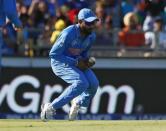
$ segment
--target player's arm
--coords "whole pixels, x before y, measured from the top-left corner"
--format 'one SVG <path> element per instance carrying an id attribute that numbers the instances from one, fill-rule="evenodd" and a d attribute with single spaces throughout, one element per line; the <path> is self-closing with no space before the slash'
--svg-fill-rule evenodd
<path id="1" fill-rule="evenodd" d="M 50 54 L 50 57 L 55 59 L 64 63 L 66 63 L 70 65 L 76 65 L 77 61 L 77 60 L 71 57 L 69 57 L 65 55 L 64 54 L 64 53 L 67 48 L 68 41 L 69 43 L 71 40 L 70 33 L 66 32 L 61 32 L 61 33 L 54 44 L 51 50 L 49 56 Z"/>
<path id="2" fill-rule="evenodd" d="M 14 24 L 15 28 L 22 28 L 22 24 L 18 17 L 17 11 L 16 8 L 16 0 L 3 0 L 3 7 L 6 14 L 6 15 L 10 21 Z"/>
<path id="3" fill-rule="evenodd" d="M 92 33 L 90 37 L 90 43 L 86 49 L 86 50 L 83 51 L 81 55 L 82 57 L 86 59 L 90 59 L 91 55 L 90 57 L 90 50 L 92 46 L 95 42 L 96 38 L 96 34 L 94 33 Z"/>
<path id="4" fill-rule="evenodd" d="M 95 64 L 95 60 L 96 61 L 94 57 L 90 57 L 90 52 L 89 54 L 90 50 L 90 49 L 95 40 L 96 36 L 94 35 L 92 35 L 91 40 L 91 44 L 89 44 L 89 45 L 86 49 L 86 50 L 81 53 L 82 59 L 81 57 L 80 61 L 77 62 L 79 67 L 85 69 L 87 69 L 91 67 Z"/>

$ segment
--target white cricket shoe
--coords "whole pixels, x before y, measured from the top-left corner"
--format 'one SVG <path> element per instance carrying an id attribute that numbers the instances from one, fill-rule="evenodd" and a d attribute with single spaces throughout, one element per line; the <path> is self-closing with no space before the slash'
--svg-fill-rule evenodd
<path id="1" fill-rule="evenodd" d="M 45 122 L 49 120 L 50 119 L 52 119 L 54 114 L 55 114 L 55 109 L 49 104 L 51 103 L 44 103 L 46 104 L 42 104 L 41 107 L 41 115 L 40 113 L 41 120 Z"/>
<path id="2" fill-rule="evenodd" d="M 75 99 L 73 99 L 71 105 L 71 107 L 69 113 L 69 120 L 71 121 L 75 120 L 78 114 L 80 107 L 76 102 Z"/>

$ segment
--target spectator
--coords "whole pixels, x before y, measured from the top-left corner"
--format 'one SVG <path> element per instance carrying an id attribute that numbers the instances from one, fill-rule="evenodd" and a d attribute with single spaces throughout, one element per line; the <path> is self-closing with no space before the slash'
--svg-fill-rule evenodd
<path id="1" fill-rule="evenodd" d="M 65 21 L 64 21 L 60 19 L 61 20 L 58 20 L 55 24 L 55 32 L 54 30 L 50 39 L 50 42 L 53 44 L 56 40 L 60 33 L 66 26 L 66 25 Z"/>
<path id="2" fill-rule="evenodd" d="M 125 16 L 127 13 L 135 11 L 134 10 L 134 6 L 132 2 L 132 0 L 122 0 L 121 6 L 122 12 L 122 16 Z"/>
<path id="3" fill-rule="evenodd" d="M 87 8 L 88 6 L 88 4 L 86 0 L 68 0 L 68 2 L 66 3 L 69 7 L 71 9 L 78 9 L 79 10 L 83 8 Z"/>
<path id="4" fill-rule="evenodd" d="M 101 28 L 99 32 L 99 29 L 96 34 L 97 35 L 96 42 L 97 45 L 108 46 L 113 46 L 114 44 L 114 33 L 116 32 L 113 32 L 112 23 L 112 17 L 108 15 L 108 17 L 107 15 L 104 23 L 103 23 Z"/>
<path id="5" fill-rule="evenodd" d="M 68 14 L 69 21 L 73 24 L 76 24 L 77 22 L 77 15 L 79 11 L 78 9 L 73 9 L 69 11 Z"/>
<path id="6" fill-rule="evenodd" d="M 107 2 L 105 4 L 105 11 L 107 16 L 110 17 L 111 15 L 112 27 L 114 28 L 118 28 L 118 30 L 121 26 L 122 13 L 121 10 L 120 1 L 118 0 L 119 1 L 113 0 L 107 0 Z M 117 17 L 118 16 L 120 17 Z"/>
<path id="7" fill-rule="evenodd" d="M 48 8 L 46 3 L 45 1 L 41 1 L 35 0 L 37 1 L 33 1 L 30 7 L 29 11 L 29 15 L 32 20 L 33 18 L 34 26 L 40 28 L 44 28 L 45 24 L 47 24 L 48 20 L 49 22 L 50 14 L 48 12 Z"/>
<path id="8" fill-rule="evenodd" d="M 14 42 L 18 46 L 14 46 L 11 42 L 12 46 L 3 46 L 6 47 L 14 47 L 13 53 L 16 54 L 26 55 L 25 51 L 27 51 L 31 44 L 32 49 L 34 46 L 36 50 L 42 49 L 40 44 L 43 43 L 45 47 L 44 41 L 45 37 L 47 43 L 50 39 L 50 34 L 53 31 L 55 22 L 61 19 L 65 22 L 66 26 L 76 23 L 76 16 L 79 10 L 84 7 L 90 7 L 94 9 L 97 15 L 100 20 L 97 24 L 96 30 L 97 38 L 96 44 L 103 46 L 111 45 L 115 46 L 119 48 L 118 44 L 128 46 L 143 46 L 146 37 L 146 45 L 150 46 L 151 48 L 155 48 L 156 44 L 155 40 L 155 36 L 156 32 L 153 34 L 153 23 L 156 16 L 162 16 L 163 21 L 162 25 L 166 23 L 165 16 L 166 18 L 166 4 L 165 0 L 104 0 L 91 0 L 87 1 L 83 0 L 17 0 L 17 11 L 21 21 L 24 28 L 19 32 L 12 34 L 10 34 L 14 32 L 10 28 L 13 26 L 9 26 L 4 35 L 5 39 L 5 44 L 10 45 L 10 43 L 6 43 L 16 39 L 17 41 Z M 135 24 L 127 25 L 123 25 L 123 21 L 124 15 L 129 12 L 135 12 L 137 15 L 137 20 L 130 20 L 135 22 L 129 22 L 132 23 L 137 23 Z M 142 25 L 145 32 L 145 38 L 143 38 L 144 33 L 141 31 Z M 0 2 L 4 1 L 7 2 L 10 0 L 0 0 Z M 0 23 L 5 19 L 0 19 Z M 46 36 L 46 31 L 49 35 Z M 13 36 L 18 38 L 13 39 Z M 123 37 L 127 38 L 130 37 L 130 40 Z M 123 30 L 120 33 L 119 30 Z M 139 40 L 135 40 L 135 36 L 137 39 Z M 11 40 L 7 40 L 8 37 Z M 11 7 L 12 2 L 9 7 Z M 134 17 L 130 19 L 135 19 Z M 49 50 L 49 45 L 47 49 Z M 40 54 L 45 54 L 44 52 Z M 41 43 L 38 41 L 42 41 Z"/>
<path id="9" fill-rule="evenodd" d="M 52 16 L 56 16 L 56 9 L 57 1 L 55 0 L 47 0 L 48 10 L 49 14 Z"/>
<path id="10" fill-rule="evenodd" d="M 97 32 L 100 33 L 102 31 L 104 23 L 106 17 L 106 13 L 104 7 L 105 9 L 105 3 L 104 3 L 100 1 L 99 2 L 97 1 L 96 3 L 95 12 L 99 20 L 97 24 Z"/>
<path id="11" fill-rule="evenodd" d="M 166 35 L 165 24 L 164 26 L 163 21 L 161 17 L 157 17 L 159 18 L 156 18 L 154 23 L 154 27 L 155 39 L 157 45 L 158 43 L 159 48 L 162 49 L 166 49 Z"/>
<path id="12" fill-rule="evenodd" d="M 35 53 L 38 57 L 38 55 L 41 56 L 39 55 L 43 56 L 47 56 L 48 54 L 48 52 L 52 45 L 50 43 L 50 38 L 51 34 L 50 25 L 48 24 L 49 25 L 45 25 L 44 29 L 42 34 L 40 34 L 37 40 L 37 45 L 35 49 Z"/>
<path id="13" fill-rule="evenodd" d="M 29 25 L 28 21 L 29 23 L 28 19 L 29 21 L 28 9 L 25 5 L 21 4 L 20 7 L 19 11 L 20 15 L 20 20 L 22 21 L 23 27 L 24 27 L 21 31 L 17 32 L 17 43 L 18 47 L 17 51 L 18 51 L 17 53 L 21 55 L 22 54 L 23 56 L 24 54 L 27 55 L 29 54 L 24 52 L 26 51 L 25 48 L 29 48 L 26 46 L 28 46 L 28 42 L 30 38 L 29 37 L 29 33 L 28 31 Z"/>
<path id="14" fill-rule="evenodd" d="M 166 4 L 165 0 L 145 0 L 146 6 L 145 10 L 150 13 L 151 16 L 154 17 L 160 15 L 160 14 L 164 9 L 165 4 Z"/>
<path id="15" fill-rule="evenodd" d="M 166 49 L 166 33 L 162 18 L 158 16 L 158 18 L 157 16 L 154 20 L 153 27 L 154 27 L 152 32 L 148 32 L 148 34 L 146 34 L 146 42 L 149 44 L 151 44 L 151 47 L 156 50 L 157 49 Z"/>
<path id="16" fill-rule="evenodd" d="M 148 13 L 143 23 L 143 31 L 147 32 L 148 31 L 152 31 L 153 29 L 153 23 L 154 19 L 153 21 L 154 18 Z"/>
<path id="17" fill-rule="evenodd" d="M 122 29 L 123 30 L 119 32 L 119 43 L 122 45 L 129 47 L 139 47 L 144 45 L 145 43 L 144 33 L 142 31 L 139 27 L 139 24 L 138 19 L 136 14 L 132 12 L 128 13 L 127 13 L 124 18 L 124 23 L 125 27 Z"/>
<path id="18" fill-rule="evenodd" d="M 70 22 L 69 14 L 70 8 L 68 6 L 64 5 L 59 8 L 57 8 L 56 13 L 56 17 L 57 19 L 61 19 L 64 20 L 67 26 L 70 25 L 71 25 L 71 20 Z M 73 16 L 73 18 L 74 18 L 74 17 Z"/>
<path id="19" fill-rule="evenodd" d="M 145 18 L 147 14 L 146 10 L 145 12 L 146 5 L 145 0 L 138 0 L 141 2 L 136 2 L 135 11 L 136 12 L 138 17 L 141 24 L 143 24 Z"/>

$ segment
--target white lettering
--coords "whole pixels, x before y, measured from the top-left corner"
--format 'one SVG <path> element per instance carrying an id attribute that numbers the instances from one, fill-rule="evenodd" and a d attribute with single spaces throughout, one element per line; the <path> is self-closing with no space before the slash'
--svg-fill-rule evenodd
<path id="1" fill-rule="evenodd" d="M 3 101 L 7 95 L 8 91 L 10 90 L 7 85 L 5 85 L 1 88 L 0 95 L 0 107 Z"/>
<path id="2" fill-rule="evenodd" d="M 33 111 L 31 112 L 35 113 L 37 112 L 37 108 L 39 103 L 39 99 L 40 97 L 39 93 L 29 93 L 31 92 L 23 94 L 23 98 L 27 99 L 31 99 L 31 103 L 29 105 L 25 106 L 21 106 L 16 103 L 15 96 L 16 91 L 19 86 L 20 85 L 24 83 L 28 83 L 32 85 L 35 88 L 39 88 L 40 84 L 38 80 L 35 78 L 31 76 L 25 75 L 17 77 L 8 85 L 7 84 L 2 87 L 3 90 L 1 90 L 5 92 L 3 93 L 2 91 L 2 96 L 0 100 L 0 103 L 4 98 L 4 94 L 6 93 L 6 89 L 8 89 L 7 98 L 7 102 L 10 108 L 14 111 L 18 113 L 26 113 L 30 111 Z"/>
<path id="3" fill-rule="evenodd" d="M 126 95 L 126 101 L 124 105 L 125 105 L 124 109 L 124 113 L 129 114 L 132 112 L 134 101 L 134 95 L 135 95 L 134 91 L 131 86 L 126 85 L 120 86 L 117 90 L 114 86 L 108 85 L 104 86 L 103 88 L 99 88 L 95 96 L 92 101 L 91 110 L 91 112 L 95 114 L 96 113 L 98 112 L 99 108 L 100 100 L 103 93 L 108 93 L 109 97 L 107 112 L 110 113 L 115 113 L 115 111 L 117 103 L 118 95 L 121 93 L 125 93 Z"/>
<path id="4" fill-rule="evenodd" d="M 14 79 L 8 84 L 4 84 L 1 89 L 0 94 L 0 106 L 6 97 L 7 103 L 10 109 L 17 113 L 26 113 L 30 112 L 37 113 L 40 107 L 40 100 L 42 100 L 41 102 L 43 103 L 50 102 L 53 95 L 55 93 L 61 94 L 63 92 L 64 88 L 63 86 L 59 85 L 60 84 L 51 86 L 47 84 L 43 87 L 43 97 L 41 97 L 39 92 L 25 92 L 22 94 L 24 99 L 27 100 L 31 100 L 31 101 L 28 105 L 24 106 L 19 105 L 15 98 L 16 92 L 20 86 L 21 85 L 25 83 L 31 84 L 34 89 L 38 89 L 40 86 L 40 81 L 36 78 L 32 76 L 28 75 L 21 75 L 23 76 L 19 76 Z M 116 89 L 114 86 L 110 85 L 106 85 L 104 86 L 99 88 L 95 96 L 92 101 L 91 107 L 90 108 L 90 112 L 95 114 L 99 112 L 100 105 L 101 101 L 101 97 L 103 93 L 107 93 L 109 96 L 107 109 L 107 113 L 115 113 L 117 106 L 118 96 L 123 93 L 124 93 L 126 97 L 124 105 L 124 114 L 128 114 L 132 113 L 134 102 L 135 93 L 132 87 L 128 85 L 123 85 Z M 67 104 L 66 105 L 62 107 L 62 110 L 67 113 L 69 112 L 70 106 L 71 105 Z M 88 112 L 87 111 L 87 110 L 83 112 L 84 113 Z"/>

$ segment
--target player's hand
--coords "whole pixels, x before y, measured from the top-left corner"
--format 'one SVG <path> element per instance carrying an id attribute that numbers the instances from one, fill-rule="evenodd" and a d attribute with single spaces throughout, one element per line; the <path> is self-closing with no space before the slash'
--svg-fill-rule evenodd
<path id="1" fill-rule="evenodd" d="M 83 59 L 83 58 L 78 59 L 76 66 L 80 69 L 83 70 L 85 70 L 91 67 L 95 64 L 95 58 L 94 57 L 90 57 L 90 58 Z"/>
<path id="2" fill-rule="evenodd" d="M 77 67 L 82 70 L 84 70 L 88 69 L 87 62 L 86 61 L 88 60 L 81 58 L 80 57 L 77 61 L 76 66 Z"/>

